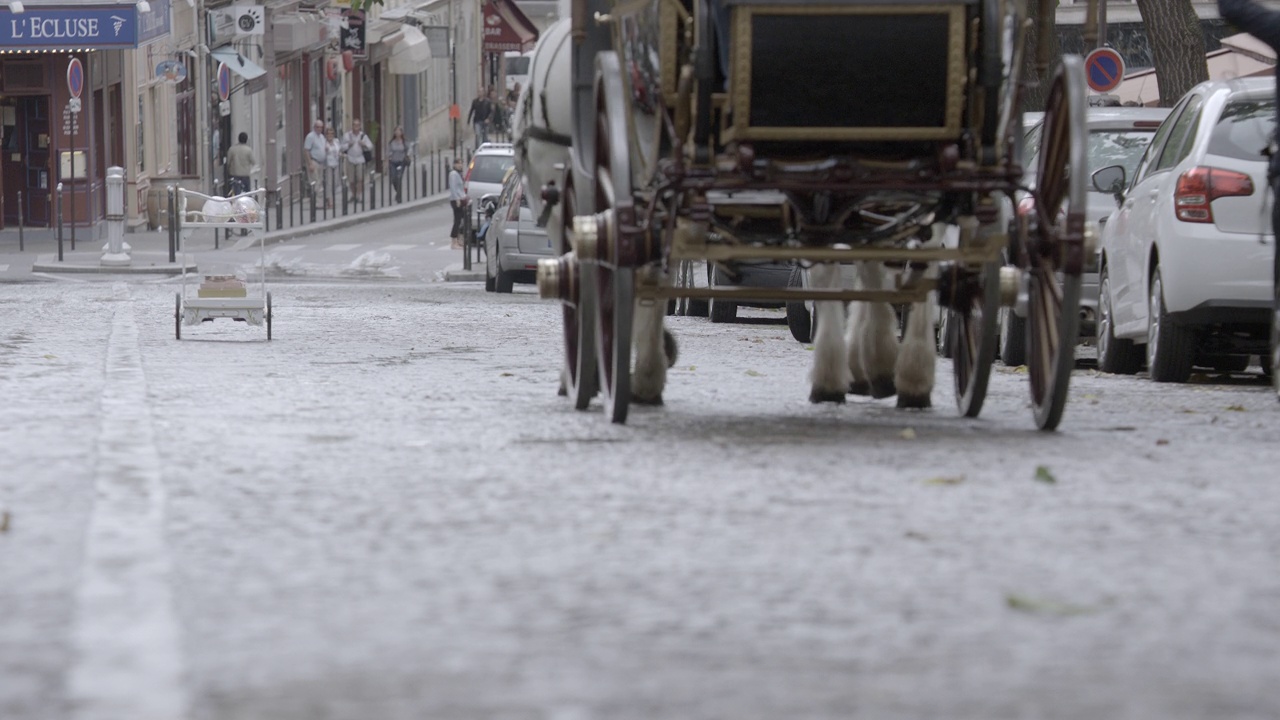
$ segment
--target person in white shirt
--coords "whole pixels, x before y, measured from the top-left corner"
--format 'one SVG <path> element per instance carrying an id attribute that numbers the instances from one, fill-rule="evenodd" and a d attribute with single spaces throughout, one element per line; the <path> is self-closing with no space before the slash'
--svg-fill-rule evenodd
<path id="1" fill-rule="evenodd" d="M 463 249 L 461 235 L 467 209 L 467 197 L 461 172 L 463 163 L 461 159 L 454 158 L 452 169 L 448 176 L 447 184 L 449 189 L 450 203 L 453 213 L 453 223 L 450 235 L 452 249 Z"/>
<path id="2" fill-rule="evenodd" d="M 315 189 L 317 202 L 324 202 L 327 196 L 324 195 L 325 189 L 325 176 L 327 145 L 325 137 L 325 126 L 321 119 L 314 120 L 312 132 L 308 133 L 304 141 L 305 164 L 309 180 Z"/>
<path id="3" fill-rule="evenodd" d="M 372 154 L 374 145 L 368 135 L 363 132 L 361 120 L 357 118 L 352 120 L 351 129 L 343 136 L 341 145 L 342 151 L 347 161 L 350 187 L 353 202 L 363 202 L 364 198 L 366 163 L 368 159 L 366 153 Z"/>
<path id="4" fill-rule="evenodd" d="M 333 198 L 336 194 L 336 186 L 339 176 L 340 161 L 343 154 L 334 128 L 330 126 L 325 129 L 325 161 L 323 165 L 324 189 L 327 209 L 333 209 Z"/>

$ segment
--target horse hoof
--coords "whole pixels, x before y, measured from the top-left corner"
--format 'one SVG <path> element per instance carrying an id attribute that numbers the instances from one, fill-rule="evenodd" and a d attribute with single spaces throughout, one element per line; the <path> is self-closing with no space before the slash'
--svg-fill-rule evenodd
<path id="1" fill-rule="evenodd" d="M 871 396 L 876 399 L 880 399 L 893 396 L 897 393 L 895 383 L 891 377 L 872 379 L 870 383 Z"/>
<path id="2" fill-rule="evenodd" d="M 859 396 L 871 396 L 871 386 L 869 382 L 865 381 L 855 381 L 850 384 L 848 394 Z"/>
<path id="3" fill-rule="evenodd" d="M 561 397 L 567 397 L 567 390 L 565 386 L 561 384 L 558 389 L 557 395 Z"/>
<path id="4" fill-rule="evenodd" d="M 674 336 L 671 332 L 663 329 L 663 345 L 664 351 L 667 361 L 667 367 L 670 368 L 674 366 L 678 357 L 678 347 L 677 342 Z"/>
<path id="5" fill-rule="evenodd" d="M 921 395 L 899 394 L 897 401 L 897 409 L 927 409 L 931 408 L 931 395 L 927 394 Z"/>
<path id="6" fill-rule="evenodd" d="M 810 402 L 815 404 L 828 403 L 842 404 L 846 402 L 845 393 L 840 391 L 823 390 L 815 388 L 811 391 L 810 398 Z"/>

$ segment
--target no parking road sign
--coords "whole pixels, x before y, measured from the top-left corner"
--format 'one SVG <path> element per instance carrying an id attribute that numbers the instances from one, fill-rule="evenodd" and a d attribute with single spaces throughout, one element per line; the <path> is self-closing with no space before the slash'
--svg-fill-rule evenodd
<path id="1" fill-rule="evenodd" d="M 227 101 L 231 93 L 231 81 L 230 70 L 226 63 L 219 63 L 217 71 L 217 86 L 219 98 L 223 101 Z"/>
<path id="2" fill-rule="evenodd" d="M 1085 60 L 1085 68 L 1088 86 L 1096 92 L 1105 93 L 1115 89 L 1123 79 L 1125 68 L 1125 64 L 1121 56 L 1114 50 L 1110 48 L 1098 48 L 1088 54 Z"/>
<path id="3" fill-rule="evenodd" d="M 84 84 L 84 72 L 82 64 L 78 58 L 73 57 L 68 61 L 67 72 L 67 85 L 71 98 L 80 98 Z"/>

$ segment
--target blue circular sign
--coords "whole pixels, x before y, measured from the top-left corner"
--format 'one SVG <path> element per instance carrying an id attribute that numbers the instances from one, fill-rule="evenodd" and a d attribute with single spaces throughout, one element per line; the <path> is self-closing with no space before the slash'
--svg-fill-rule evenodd
<path id="1" fill-rule="evenodd" d="M 1118 87 L 1123 80 L 1125 69 L 1125 64 L 1121 56 L 1114 50 L 1110 48 L 1098 48 L 1088 54 L 1085 60 L 1085 66 L 1087 82 L 1091 89 L 1100 93 L 1106 93 Z"/>
<path id="2" fill-rule="evenodd" d="M 80 98 L 84 84 L 84 73 L 81 61 L 74 57 L 70 59 L 67 68 L 67 84 L 71 97 L 76 98 Z"/>
<path id="3" fill-rule="evenodd" d="M 225 63 L 219 63 L 217 74 L 217 86 L 220 99 L 224 101 L 228 100 L 231 92 L 231 76 L 229 68 Z"/>

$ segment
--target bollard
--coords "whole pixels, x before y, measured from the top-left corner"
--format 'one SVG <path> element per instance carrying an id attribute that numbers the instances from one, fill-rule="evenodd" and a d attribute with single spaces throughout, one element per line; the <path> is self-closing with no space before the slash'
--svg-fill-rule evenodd
<path id="1" fill-rule="evenodd" d="M 471 233 L 471 213 L 469 207 L 464 214 L 463 228 L 462 226 L 464 259 L 463 266 L 463 270 L 471 270 L 471 258 L 470 249 L 472 244 Z"/>
<path id="2" fill-rule="evenodd" d="M 276 220 L 276 230 L 283 230 L 283 200 L 282 187 L 278 185 L 277 187 L 275 200 Z"/>
<path id="3" fill-rule="evenodd" d="M 310 206 L 310 222 L 313 223 L 316 221 L 316 193 L 315 182 L 311 181 L 309 186 L 310 188 L 309 196 Z"/>
<path id="4" fill-rule="evenodd" d="M 171 185 L 167 188 L 168 218 L 169 262 L 172 263 L 176 261 L 177 230 L 176 225 L 177 218 L 176 203 L 175 197 L 176 193 L 175 187 Z"/>
<path id="5" fill-rule="evenodd" d="M 21 191 L 17 191 L 17 195 L 18 231 L 20 251 L 24 251 L 24 223 L 23 200 L 23 195 Z"/>
<path id="6" fill-rule="evenodd" d="M 63 242 L 62 194 L 63 189 L 63 185 L 60 181 L 56 186 L 56 194 L 55 198 L 56 206 L 57 228 L 58 258 L 59 262 L 64 261 Z"/>
<path id="7" fill-rule="evenodd" d="M 345 174 L 341 177 L 342 185 L 342 215 L 345 217 L 348 213 L 348 199 L 349 201 L 348 192 L 349 188 Z"/>
<path id="8" fill-rule="evenodd" d="M 106 186 L 106 218 L 108 237 L 107 249 L 101 257 L 101 264 L 105 267 L 125 267 L 131 265 L 131 256 L 123 250 L 123 236 L 125 220 L 124 201 L 125 170 L 121 166 L 107 167 Z"/>
<path id="9" fill-rule="evenodd" d="M 369 183 L 368 181 L 369 200 L 367 209 L 372 210 L 376 209 L 376 190 L 378 182 L 378 176 L 374 173 Z"/>

